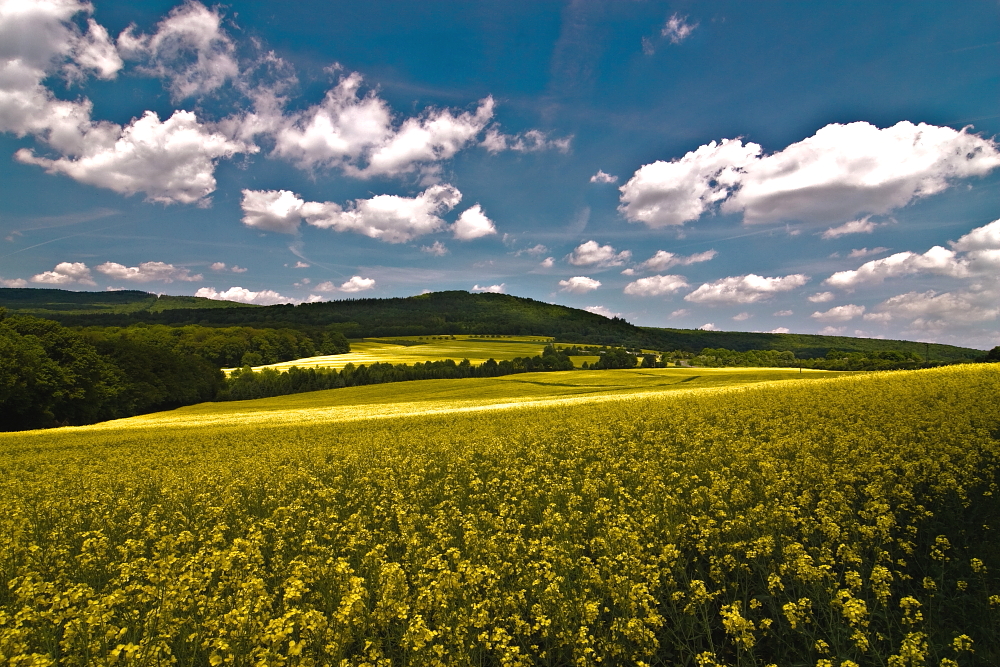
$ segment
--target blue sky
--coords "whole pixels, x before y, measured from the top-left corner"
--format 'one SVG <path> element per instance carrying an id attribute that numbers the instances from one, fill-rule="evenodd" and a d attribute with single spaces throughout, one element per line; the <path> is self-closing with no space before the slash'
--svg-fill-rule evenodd
<path id="1" fill-rule="evenodd" d="M 995 0 L 962 2 L 450 2 L 146 3 L 0 0 L 0 154 L 7 156 L 0 186 L 0 284 L 90 290 L 126 288 L 266 303 L 409 295 L 446 289 L 491 290 L 584 308 L 649 326 L 837 334 L 935 341 L 989 348 L 1000 343 L 1000 6 Z"/>

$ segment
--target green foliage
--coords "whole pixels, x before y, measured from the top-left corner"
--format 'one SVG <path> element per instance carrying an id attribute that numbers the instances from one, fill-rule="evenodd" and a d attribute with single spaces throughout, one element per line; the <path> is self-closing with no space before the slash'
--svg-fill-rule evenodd
<path id="1" fill-rule="evenodd" d="M 498 409 L 453 401 L 451 410 L 405 383 L 241 403 L 216 404 L 81 429 L 0 435 L 0 568 L 0 655 L 11 664 L 345 665 L 727 665 L 958 665 L 991 667 L 1000 664 L 1000 438 L 1000 404 L 982 398 L 1000 393 L 1000 373 L 986 364 L 617 399 L 591 390 L 551 406 Z M 588 377 L 606 383 L 653 377 L 772 377 L 789 371 L 670 369 L 659 371 L 603 371 L 440 382 L 473 399 L 505 385 Z M 333 401 L 356 413 L 330 411 Z"/>
<path id="2" fill-rule="evenodd" d="M 996 346 L 989 351 L 986 356 L 985 359 L 986 362 L 1000 362 L 1000 346 Z"/>
<path id="3" fill-rule="evenodd" d="M 639 358 L 623 348 L 616 347 L 605 351 L 601 354 L 599 360 L 590 368 L 605 369 L 623 369 L 634 368 Z"/>
<path id="4" fill-rule="evenodd" d="M 0 430 L 16 430 L 63 425 L 79 425 L 207 400 L 214 397 L 222 382 L 222 373 L 201 358 L 177 351 L 141 330 L 81 334 L 52 321 L 23 315 L 14 315 L 0 320 Z"/>
<path id="5" fill-rule="evenodd" d="M 690 364 L 708 367 L 797 367 L 827 370 L 850 371 L 905 370 L 940 365 L 947 362 L 927 362 L 919 355 L 911 351 L 902 352 L 897 350 L 858 352 L 850 352 L 830 349 L 823 358 L 799 359 L 791 351 L 753 350 L 741 352 L 721 348 L 717 349 L 706 348 L 690 359 Z"/>

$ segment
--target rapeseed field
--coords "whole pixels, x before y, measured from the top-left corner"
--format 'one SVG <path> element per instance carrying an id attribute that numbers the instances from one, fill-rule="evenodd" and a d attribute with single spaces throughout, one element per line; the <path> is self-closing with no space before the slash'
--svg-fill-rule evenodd
<path id="1" fill-rule="evenodd" d="M 205 406 L 88 427 L 0 435 L 0 662 L 13 665 L 1000 665 L 1000 371 L 991 364 L 776 382 L 762 370 L 695 387 L 708 370 L 543 373 L 535 401 L 507 400 L 534 380 L 457 380 L 422 404 L 417 382 Z M 624 373 L 646 378 L 646 390 L 625 389 Z"/>

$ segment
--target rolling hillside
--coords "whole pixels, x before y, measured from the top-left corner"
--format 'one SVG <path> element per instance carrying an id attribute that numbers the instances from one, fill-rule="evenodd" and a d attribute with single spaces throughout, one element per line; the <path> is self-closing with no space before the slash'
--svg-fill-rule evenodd
<path id="1" fill-rule="evenodd" d="M 473 294 L 462 291 L 445 291 L 404 298 L 354 299 L 299 305 L 256 306 L 188 297 L 162 297 L 142 292 L 87 293 L 58 290 L 0 289 L 0 305 L 14 312 L 23 312 L 54 319 L 68 326 L 125 326 L 141 322 L 150 324 L 273 327 L 313 330 L 321 327 L 335 329 L 349 338 L 453 334 L 534 335 L 552 336 L 562 342 L 619 345 L 665 350 L 681 349 L 696 352 L 707 347 L 742 351 L 754 349 L 790 350 L 800 357 L 824 356 L 830 348 L 850 352 L 889 351 L 912 352 L 934 360 L 952 361 L 982 358 L 983 351 L 949 345 L 831 336 L 709 331 L 639 327 L 619 318 L 610 319 L 582 310 L 504 294 Z"/>

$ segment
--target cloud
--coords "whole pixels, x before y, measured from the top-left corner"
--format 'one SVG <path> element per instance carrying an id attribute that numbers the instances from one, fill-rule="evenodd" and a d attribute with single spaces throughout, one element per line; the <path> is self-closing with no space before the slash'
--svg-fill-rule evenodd
<path id="1" fill-rule="evenodd" d="M 692 24 L 687 23 L 687 17 L 680 17 L 677 13 L 673 13 L 669 18 L 661 30 L 661 36 L 668 38 L 672 44 L 678 44 L 685 40 L 698 27 L 698 23 Z"/>
<path id="2" fill-rule="evenodd" d="M 871 249 L 866 248 L 858 249 L 852 249 L 847 258 L 855 259 L 877 254 L 880 254 L 889 250 L 889 248 L 879 246 Z"/>
<path id="3" fill-rule="evenodd" d="M 299 261 L 297 261 L 295 265 L 291 268 L 299 269 L 304 268 L 310 268 L 311 265 L 305 262 Z"/>
<path id="4" fill-rule="evenodd" d="M 439 241 L 435 241 L 431 246 L 420 246 L 420 251 L 437 256 L 442 256 L 448 253 L 447 247 Z"/>
<path id="5" fill-rule="evenodd" d="M 544 254 L 548 252 L 548 248 L 542 244 L 536 244 L 535 246 L 526 249 L 520 250 L 515 253 L 515 256 L 519 256 L 522 254 L 527 254 L 533 256 L 539 256 Z"/>
<path id="6" fill-rule="evenodd" d="M 611 245 L 600 246 L 596 241 L 591 240 L 578 246 L 566 258 L 569 263 L 576 266 L 592 266 L 603 268 L 622 265 L 631 258 L 631 252 L 627 250 L 617 253 Z"/>
<path id="7" fill-rule="evenodd" d="M 578 294 L 585 293 L 597 289 L 602 283 L 597 280 L 582 276 L 577 276 L 564 280 L 560 280 L 559 283 L 562 291 Z"/>
<path id="8" fill-rule="evenodd" d="M 958 241 L 951 244 L 955 250 L 969 252 L 969 251 L 992 250 L 1000 249 L 1000 218 L 982 227 L 974 229 L 964 236 L 960 237 Z"/>
<path id="9" fill-rule="evenodd" d="M 480 144 L 491 153 L 495 153 L 505 150 L 510 150 L 523 153 L 536 152 L 553 149 L 564 153 L 569 152 L 572 136 L 554 139 L 550 139 L 546 133 L 538 130 L 532 130 L 514 135 L 505 135 L 494 126 L 487 130 L 484 140 Z"/>
<path id="10" fill-rule="evenodd" d="M 794 311 L 790 310 L 780 310 L 773 313 L 773 316 L 781 317 L 790 316 L 794 314 Z"/>
<path id="11" fill-rule="evenodd" d="M 744 321 L 749 319 L 753 316 L 749 313 L 744 311 L 732 317 L 733 321 Z"/>
<path id="12" fill-rule="evenodd" d="M 337 291 L 337 288 L 332 281 L 325 281 L 313 287 L 315 290 L 323 292 L 332 292 Z"/>
<path id="13" fill-rule="evenodd" d="M 91 72 L 103 79 L 113 79 L 123 64 L 105 29 L 90 19 L 85 35 L 71 20 L 76 14 L 93 12 L 93 5 L 68 0 L 48 2 L 6 2 L 0 12 L 0 130 L 20 136 L 34 135 L 61 155 L 55 158 L 40 156 L 24 147 L 14 155 L 19 162 L 41 166 L 51 173 L 61 173 L 83 183 L 110 189 L 125 195 L 144 192 L 150 200 L 165 203 L 203 203 L 216 186 L 214 171 L 216 160 L 258 150 L 250 143 L 234 140 L 198 122 L 194 112 L 177 111 L 163 123 L 151 110 L 124 126 L 91 120 L 92 104 L 86 97 L 70 101 L 57 99 L 43 82 L 60 71 L 73 81 Z"/>
<path id="14" fill-rule="evenodd" d="M 505 283 L 500 283 L 502 284 L 498 284 L 487 286 L 481 286 L 477 284 L 472 288 L 473 293 L 474 292 L 497 293 L 501 294 L 505 293 Z"/>
<path id="15" fill-rule="evenodd" d="M 599 171 L 589 179 L 591 183 L 596 183 L 607 184 L 614 183 L 618 181 L 618 176 L 614 176 L 604 172 L 601 170 L 597 170 Z"/>
<path id="16" fill-rule="evenodd" d="M 818 223 L 848 220 L 857 215 L 885 214 L 916 199 L 941 192 L 958 179 L 985 175 L 1000 165 L 1000 151 L 995 141 L 961 130 L 902 121 L 884 130 L 865 122 L 826 125 L 815 134 L 770 155 L 761 156 L 762 149 L 758 144 L 726 139 L 704 145 L 677 160 L 643 165 L 622 188 L 620 211 L 630 222 L 642 222 L 653 228 L 685 224 L 720 205 L 723 213 L 742 213 L 744 223 L 751 224 L 796 220 Z M 856 221 L 854 231 L 864 231 L 865 220 Z"/>
<path id="17" fill-rule="evenodd" d="M 689 294 L 685 296 L 685 300 L 695 303 L 718 304 L 742 304 L 753 303 L 768 299 L 776 293 L 789 291 L 805 284 L 810 278 L 801 274 L 794 274 L 783 277 L 765 278 L 752 273 L 744 276 L 727 277 L 710 283 L 705 283 Z"/>
<path id="18" fill-rule="evenodd" d="M 471 240 L 490 235 L 495 235 L 497 231 L 493 222 L 483 212 L 480 204 L 476 204 L 463 212 L 451 227 L 454 238 L 461 240 Z"/>
<path id="19" fill-rule="evenodd" d="M 823 291 L 825 292 L 820 292 L 807 297 L 807 300 L 813 303 L 822 303 L 830 301 L 834 299 L 835 297 L 834 293 L 827 291 Z"/>
<path id="20" fill-rule="evenodd" d="M 776 328 L 771 330 L 767 333 L 778 334 L 786 334 L 790 332 L 790 330 L 786 327 L 778 327 Z"/>
<path id="21" fill-rule="evenodd" d="M 641 167 L 620 189 L 621 193 L 619 210 L 629 222 L 641 222 L 652 228 L 683 225 L 687 221 L 695 220 L 730 195 L 730 189 L 738 185 L 744 176 L 743 170 L 756 159 L 761 150 L 760 146 L 751 143 L 744 146 L 742 141 L 725 139 L 720 143 L 713 141 L 671 162 L 658 161 Z"/>
<path id="22" fill-rule="evenodd" d="M 830 228 L 822 233 L 821 238 L 825 240 L 833 239 L 847 234 L 866 233 L 872 233 L 878 225 L 870 221 L 870 215 L 863 218 L 847 222 L 839 226 Z"/>
<path id="23" fill-rule="evenodd" d="M 914 291 L 892 297 L 877 306 L 878 312 L 864 318 L 875 320 L 877 314 L 882 322 L 892 318 L 912 320 L 909 328 L 921 330 L 938 331 L 954 331 L 955 327 L 995 321 L 1000 317 L 1000 294 L 996 290 L 987 289 L 983 290 L 965 290 L 941 293 L 934 291 L 918 292 Z"/>
<path id="24" fill-rule="evenodd" d="M 443 228 L 446 223 L 439 216 L 455 207 L 461 199 L 461 193 L 451 185 L 434 185 L 412 198 L 390 195 L 378 195 L 369 199 L 357 199 L 344 208 L 334 202 L 305 202 L 291 191 L 261 191 L 243 190 L 243 223 L 251 227 L 285 233 L 295 233 L 302 218 L 310 225 L 340 232 L 351 231 L 392 243 L 402 243 Z"/>
<path id="25" fill-rule="evenodd" d="M 162 262 L 143 262 L 137 266 L 129 267 L 113 262 L 106 262 L 95 267 L 97 271 L 106 275 L 115 280 L 126 280 L 136 282 L 146 282 L 159 281 L 171 284 L 174 280 L 187 281 L 199 281 L 203 279 L 202 274 L 191 275 L 189 269 Z"/>
<path id="26" fill-rule="evenodd" d="M 672 294 L 683 288 L 690 287 L 684 277 L 679 275 L 655 275 L 648 277 L 639 279 L 626 285 L 623 291 L 626 294 L 638 296 L 657 296 L 667 294 Z"/>
<path id="27" fill-rule="evenodd" d="M 279 108 L 264 108 L 246 119 L 245 125 L 250 133 L 265 132 L 274 136 L 275 144 L 273 155 L 291 161 L 303 169 L 336 168 L 353 177 L 396 176 L 427 168 L 452 157 L 459 151 L 474 142 L 493 117 L 495 103 L 491 96 L 482 99 L 474 112 L 456 112 L 449 109 L 427 109 L 421 115 L 405 119 L 397 127 L 387 103 L 371 91 L 361 97 L 359 92 L 363 79 L 359 73 L 352 73 L 341 78 L 337 85 L 327 93 L 323 101 L 303 111 L 284 116 Z"/>
<path id="28" fill-rule="evenodd" d="M 53 270 L 34 275 L 30 280 L 35 283 L 62 285 L 74 283 L 86 284 L 91 286 L 96 285 L 86 264 L 79 262 L 72 263 L 68 262 L 61 262 L 55 266 Z"/>
<path id="29" fill-rule="evenodd" d="M 244 189 L 242 193 L 241 207 L 244 214 L 241 220 L 247 226 L 265 230 L 283 233 L 296 233 L 302 217 L 300 213 L 305 202 L 291 191 L 283 190 L 256 191 Z"/>
<path id="30" fill-rule="evenodd" d="M 118 37 L 118 47 L 127 58 L 146 62 L 141 71 L 169 81 L 169 89 L 174 101 L 209 93 L 220 87 L 228 80 L 236 78 L 240 72 L 235 55 L 235 45 L 221 28 L 222 16 L 218 11 L 209 9 L 199 2 L 188 0 L 184 4 L 174 8 L 157 26 L 153 35 L 135 34 L 136 26 L 130 26 Z"/>
<path id="31" fill-rule="evenodd" d="M 837 272 L 825 280 L 824 284 L 849 290 L 865 284 L 877 284 L 883 282 L 886 278 L 902 276 L 925 272 L 954 277 L 962 277 L 968 275 L 968 264 L 953 251 L 939 246 L 935 246 L 922 255 L 911 252 L 901 252 L 882 259 L 869 261 L 855 270 Z"/>
<path id="32" fill-rule="evenodd" d="M 244 273 L 248 271 L 248 269 L 244 267 L 239 267 L 238 265 L 234 265 L 230 270 L 234 273 L 240 274 Z"/>
<path id="33" fill-rule="evenodd" d="M 8 288 L 22 288 L 27 286 L 28 284 L 26 280 L 18 278 L 19 279 L 6 279 L 0 278 L 0 286 Z"/>
<path id="34" fill-rule="evenodd" d="M 272 305 L 277 304 L 300 303 L 295 299 L 284 296 L 273 290 L 252 291 L 239 286 L 234 286 L 222 292 L 218 292 L 214 288 L 208 287 L 199 288 L 193 296 L 217 300 L 226 300 L 261 305 Z"/>
<path id="35" fill-rule="evenodd" d="M 226 270 L 227 265 L 223 262 L 215 262 L 210 265 L 210 269 L 214 271 L 222 271 Z"/>
<path id="36" fill-rule="evenodd" d="M 616 313 L 611 311 L 606 307 L 601 305 L 595 306 L 590 306 L 583 308 L 588 312 L 600 315 L 609 319 L 620 316 L 620 313 Z"/>
<path id="37" fill-rule="evenodd" d="M 148 200 L 163 203 L 204 203 L 217 186 L 214 172 L 217 161 L 241 153 L 255 153 L 258 147 L 232 139 L 199 123 L 194 112 L 176 111 L 165 121 L 161 121 L 156 113 L 147 110 L 142 117 L 123 127 L 108 123 L 87 123 L 76 132 L 77 146 L 65 156 L 55 159 L 36 156 L 30 149 L 23 148 L 14 153 L 17 161 L 42 167 L 50 174 L 63 174 L 83 183 L 112 190 L 126 196 L 144 191 Z"/>
<path id="38" fill-rule="evenodd" d="M 687 309 L 679 309 L 670 313 L 670 318 L 680 317 L 690 315 L 691 311 Z"/>
<path id="39" fill-rule="evenodd" d="M 654 255 L 634 268 L 635 269 L 626 269 L 623 273 L 627 275 L 631 275 L 638 271 L 662 271 L 670 268 L 674 266 L 685 266 L 712 260 L 718 254 L 715 250 L 711 250 L 687 256 L 683 256 L 662 250 L 658 250 Z"/>
<path id="40" fill-rule="evenodd" d="M 843 326 L 839 327 L 830 326 L 826 326 L 818 332 L 821 335 L 833 336 L 837 336 L 843 333 L 847 328 Z"/>
<path id="41" fill-rule="evenodd" d="M 372 289 L 375 287 L 376 281 L 370 278 L 365 278 L 355 275 L 340 286 L 340 291 L 349 293 L 353 293 Z"/>
<path id="42" fill-rule="evenodd" d="M 554 257 L 547 257 L 538 265 L 542 268 L 552 268 L 555 262 Z"/>
<path id="43" fill-rule="evenodd" d="M 826 322 L 845 322 L 851 320 L 864 314 L 866 309 L 865 306 L 860 306 L 852 304 L 834 307 L 824 312 L 817 311 L 812 314 L 811 317 L 818 320 Z"/>
<path id="44" fill-rule="evenodd" d="M 700 330 L 707 331 L 714 331 L 718 330 L 714 323 L 706 323 L 697 328 Z"/>

